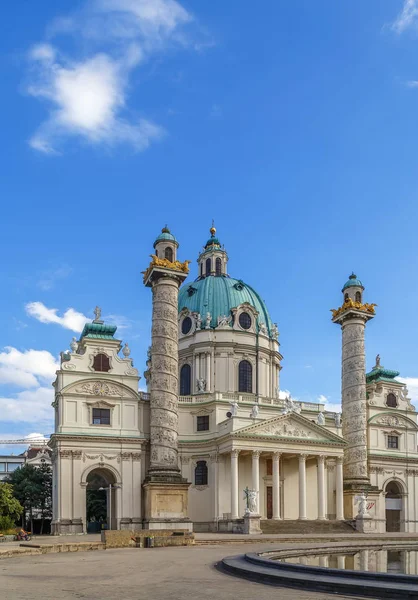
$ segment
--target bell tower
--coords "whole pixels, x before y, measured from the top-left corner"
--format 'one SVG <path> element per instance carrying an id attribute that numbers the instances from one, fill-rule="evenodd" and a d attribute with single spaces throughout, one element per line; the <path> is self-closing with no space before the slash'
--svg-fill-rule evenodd
<path id="1" fill-rule="evenodd" d="M 363 303 L 364 286 L 353 272 L 342 289 L 343 302 L 341 307 L 333 311 L 332 322 L 341 325 L 342 333 L 342 433 L 347 445 L 344 454 L 344 487 L 350 497 L 350 489 L 354 492 L 368 490 L 370 486 L 367 459 L 367 413 L 366 398 L 365 329 L 366 323 L 375 316 L 375 304 Z M 354 507 L 350 501 L 345 501 L 346 518 L 350 518 Z"/>

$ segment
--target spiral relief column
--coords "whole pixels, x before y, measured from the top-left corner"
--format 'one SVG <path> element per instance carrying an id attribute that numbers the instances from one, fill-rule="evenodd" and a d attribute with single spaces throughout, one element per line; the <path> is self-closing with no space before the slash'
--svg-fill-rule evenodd
<path id="1" fill-rule="evenodd" d="M 150 401 L 150 439 L 151 445 L 149 473 L 162 476 L 166 479 L 173 476 L 178 478 L 179 473 L 177 444 L 178 430 L 178 289 L 181 282 L 178 278 L 159 274 L 152 283 L 153 298 L 152 339 L 151 353 L 152 367 Z"/>
<path id="2" fill-rule="evenodd" d="M 154 244 L 156 254 L 151 256 L 152 260 L 144 276 L 144 284 L 153 290 L 152 337 L 149 375 L 150 387 L 150 464 L 144 484 L 145 496 L 145 515 L 144 524 L 146 528 L 191 528 L 191 523 L 187 517 L 188 489 L 190 485 L 181 475 L 178 463 L 178 290 L 188 273 L 188 261 L 181 263 L 176 258 L 178 242 L 168 229 L 164 228 Z"/>
<path id="3" fill-rule="evenodd" d="M 364 287 L 353 273 L 342 289 L 343 297 L 343 305 L 338 309 L 333 311 L 333 322 L 340 325 L 342 329 L 342 433 L 347 445 L 344 451 L 344 459 L 343 472 L 344 476 L 345 514 L 346 518 L 351 518 L 356 511 L 354 504 L 355 493 L 369 489 L 370 485 L 368 473 L 367 438 L 366 371 L 366 363 L 364 339 L 366 322 L 375 316 L 374 304 L 363 303 L 363 295 Z"/>

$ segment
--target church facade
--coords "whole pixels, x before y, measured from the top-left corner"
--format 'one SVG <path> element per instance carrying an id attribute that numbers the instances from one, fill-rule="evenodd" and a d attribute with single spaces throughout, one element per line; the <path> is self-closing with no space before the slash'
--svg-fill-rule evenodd
<path id="1" fill-rule="evenodd" d="M 152 427 L 159 436 L 171 436 L 169 425 L 156 431 L 157 420 L 151 421 L 150 402 L 157 374 L 159 387 L 174 380 L 179 400 L 172 407 L 173 441 L 178 449 L 178 464 L 183 482 L 189 482 L 187 511 L 195 531 L 240 531 L 245 508 L 243 489 L 255 491 L 255 512 L 279 525 L 282 520 L 353 520 L 356 515 L 358 494 L 367 493 L 367 510 L 376 531 L 418 531 L 418 487 L 417 414 L 410 401 L 406 387 L 396 379 L 399 373 L 382 367 L 379 356 L 372 372 L 365 374 L 364 331 L 366 322 L 374 316 L 374 305 L 363 302 L 364 285 L 353 274 L 343 287 L 343 305 L 333 312 L 333 321 L 343 328 L 342 414 L 326 411 L 324 405 L 294 401 L 280 393 L 281 356 L 278 329 L 260 295 L 244 281 L 228 275 L 228 256 L 212 228 L 207 242 L 198 258 L 198 278 L 181 286 L 178 296 L 178 368 L 168 376 L 162 376 L 162 359 L 149 352 L 145 377 L 148 392 L 138 391 L 140 377 L 130 355 L 129 345 L 117 339 L 116 327 L 102 322 L 99 309 L 93 322 L 86 324 L 79 340 L 73 340 L 70 352 L 63 353 L 55 384 L 55 431 L 50 442 L 53 453 L 53 533 L 87 533 L 90 519 L 97 518 L 90 498 L 99 493 L 107 497 L 106 521 L 112 529 L 143 527 L 146 512 L 144 486 L 151 459 Z M 153 265 L 186 270 L 183 263 L 176 262 L 177 241 L 166 227 L 154 242 Z M 165 327 L 164 308 L 159 311 L 162 332 Z M 164 507 L 165 518 L 170 520 L 169 507 Z M 159 439 L 161 453 L 167 440 Z"/>

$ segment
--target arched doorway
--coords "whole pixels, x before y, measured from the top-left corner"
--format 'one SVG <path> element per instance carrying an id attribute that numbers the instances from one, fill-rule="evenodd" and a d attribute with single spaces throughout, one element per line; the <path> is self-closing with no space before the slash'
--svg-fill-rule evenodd
<path id="1" fill-rule="evenodd" d="M 104 468 L 97 468 L 90 472 L 87 477 L 86 504 L 86 513 L 87 533 L 98 533 L 102 528 L 111 529 L 116 529 L 116 481 L 112 472 Z"/>
<path id="2" fill-rule="evenodd" d="M 401 516 L 403 507 L 402 490 L 400 485 L 396 481 L 391 481 L 386 485 L 385 492 L 386 525 L 386 532 L 401 532 Z"/>

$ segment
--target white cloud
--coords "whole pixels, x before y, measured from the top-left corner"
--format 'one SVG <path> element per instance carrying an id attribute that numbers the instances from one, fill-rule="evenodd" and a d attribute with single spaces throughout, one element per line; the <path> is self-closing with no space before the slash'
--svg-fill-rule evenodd
<path id="1" fill-rule="evenodd" d="M 411 377 L 397 377 L 396 379 L 401 382 L 405 384 L 406 384 L 408 391 L 408 395 L 414 403 L 418 403 L 418 376 L 417 378 Z"/>
<path id="2" fill-rule="evenodd" d="M 131 328 L 132 326 L 132 321 L 126 317 L 122 315 L 118 315 L 111 314 L 103 316 L 103 321 L 104 319 L 105 323 L 109 323 L 117 326 L 118 330 L 127 329 Z"/>
<path id="3" fill-rule="evenodd" d="M 17 379 L 20 372 L 21 380 L 20 387 L 33 387 L 36 383 L 36 377 L 51 381 L 54 379 L 56 370 L 59 368 L 59 362 L 47 351 L 40 351 L 31 349 L 22 352 L 13 347 L 5 347 L 4 351 L 0 353 L 0 383 L 18 383 Z M 6 373 L 8 370 L 11 374 L 8 381 L 1 379 L 1 372 Z"/>
<path id="4" fill-rule="evenodd" d="M 13 367 L 0 366 L 0 384 L 5 384 L 14 385 L 25 389 L 29 388 L 38 387 L 39 383 L 35 376 L 32 374 Z"/>
<path id="5" fill-rule="evenodd" d="M 33 67 L 31 84 L 27 92 L 34 97 L 46 100 L 50 105 L 49 116 L 41 125 L 29 141 L 32 148 L 47 153 L 57 153 L 61 142 L 69 136 L 75 136 L 90 143 L 111 146 L 124 142 L 142 151 L 164 135 L 164 129 L 145 117 L 129 119 L 126 113 L 128 85 L 132 70 L 140 65 L 153 53 L 161 50 L 169 43 L 185 43 L 179 27 L 192 19 L 189 14 L 176 0 L 94 0 L 85 3 L 82 9 L 71 16 L 57 19 L 50 29 L 50 36 L 55 37 L 64 34 L 73 34 L 75 42 L 75 54 L 80 56 L 68 57 L 58 51 L 57 47 L 43 43 L 33 46 L 28 55 Z M 95 45 L 100 46 L 100 52 L 95 52 Z"/>
<path id="6" fill-rule="evenodd" d="M 53 417 L 53 412 L 51 405 L 54 398 L 54 393 L 52 387 L 40 387 L 34 390 L 25 390 L 11 397 L 0 397 L 0 413 L 2 422 L 18 422 L 35 423 L 41 428 L 52 427 Z"/>
<path id="7" fill-rule="evenodd" d="M 39 44 L 32 47 L 29 54 L 30 58 L 35 61 L 41 61 L 50 62 L 54 61 L 56 54 L 55 49 L 49 44 Z"/>
<path id="8" fill-rule="evenodd" d="M 331 403 L 328 401 L 328 397 L 323 394 L 320 394 L 317 398 L 317 403 L 322 404 L 326 405 L 324 410 L 328 412 L 341 412 L 342 408 L 341 407 L 341 403 Z"/>
<path id="9" fill-rule="evenodd" d="M 393 24 L 392 27 L 396 32 L 400 33 L 409 27 L 415 24 L 418 18 L 418 0 L 405 0 L 402 10 Z"/>
<path id="10" fill-rule="evenodd" d="M 81 332 L 86 322 L 91 320 L 81 313 L 76 311 L 72 308 L 70 308 L 64 312 L 62 316 L 57 315 L 59 309 L 52 308 L 48 308 L 41 302 L 31 302 L 26 305 L 25 308 L 28 315 L 33 317 L 43 323 L 49 324 L 52 323 L 58 324 L 65 328 L 78 333 Z"/>

